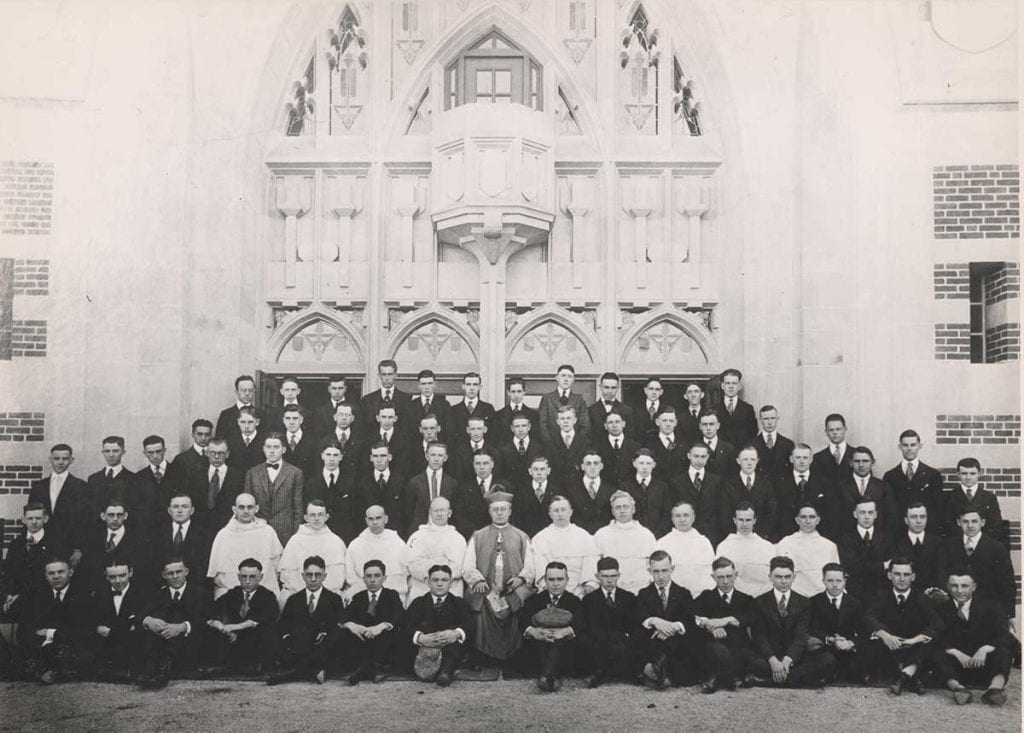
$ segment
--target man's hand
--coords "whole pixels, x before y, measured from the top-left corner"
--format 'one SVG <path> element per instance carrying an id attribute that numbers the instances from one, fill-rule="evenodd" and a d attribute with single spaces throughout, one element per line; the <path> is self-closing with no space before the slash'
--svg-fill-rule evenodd
<path id="1" fill-rule="evenodd" d="M 840 651 L 850 651 L 854 649 L 855 645 L 853 642 L 842 637 L 837 637 L 834 642 L 835 648 Z"/>
<path id="2" fill-rule="evenodd" d="M 525 636 L 530 639 L 538 641 L 547 641 L 548 631 L 541 628 L 530 626 L 525 630 Z"/>
<path id="3" fill-rule="evenodd" d="M 49 629 L 38 629 L 35 633 L 36 636 L 44 637 L 44 638 L 48 636 Z"/>
<path id="4" fill-rule="evenodd" d="M 712 637 L 718 640 L 722 640 L 727 638 L 727 631 L 723 628 L 715 628 L 711 630 Z"/>
<path id="5" fill-rule="evenodd" d="M 454 630 L 446 630 L 437 632 L 437 636 L 442 646 L 446 646 L 459 641 L 459 634 Z"/>
<path id="6" fill-rule="evenodd" d="M 165 624 L 163 629 L 159 632 L 163 639 L 171 639 L 177 637 L 186 633 L 187 627 L 185 623 L 175 624 Z"/>
<path id="7" fill-rule="evenodd" d="M 485 580 L 481 579 L 481 580 L 475 583 L 472 588 L 473 592 L 479 594 L 483 594 L 488 593 L 490 589 L 489 586 Z"/>
<path id="8" fill-rule="evenodd" d="M 574 634 L 573 630 L 567 626 L 566 628 L 554 629 L 548 630 L 548 638 L 553 642 L 573 638 Z"/>
<path id="9" fill-rule="evenodd" d="M 788 676 L 788 668 L 780 661 L 773 656 L 768 660 L 770 665 L 774 682 L 779 685 L 784 684 Z"/>
<path id="10" fill-rule="evenodd" d="M 520 587 L 524 585 L 526 581 L 520 576 L 515 576 L 507 581 L 505 584 L 505 592 L 512 592 L 516 590 Z"/>
<path id="11" fill-rule="evenodd" d="M 902 640 L 895 636 L 884 630 L 876 631 L 876 637 L 881 640 L 890 651 L 894 651 L 900 649 L 902 645 Z"/>
<path id="12" fill-rule="evenodd" d="M 103 638 L 108 638 L 111 632 L 110 627 L 104 625 L 100 625 L 96 627 L 96 633 Z"/>
<path id="13" fill-rule="evenodd" d="M 143 621 L 143 628 L 151 632 L 160 633 L 167 627 L 167 623 L 161 619 L 147 616 Z"/>
<path id="14" fill-rule="evenodd" d="M 363 635 L 364 639 L 372 639 L 376 638 L 386 631 L 386 626 L 382 623 L 365 629 Z"/>
<path id="15" fill-rule="evenodd" d="M 964 669 L 970 668 L 972 658 L 966 654 L 957 649 L 947 649 L 945 652 L 954 657 Z"/>
<path id="16" fill-rule="evenodd" d="M 653 629 L 659 634 L 659 638 L 664 639 L 669 637 L 678 633 L 678 628 L 674 624 L 663 619 L 655 617 L 650 620 L 651 629 Z"/>
<path id="17" fill-rule="evenodd" d="M 977 651 L 970 659 L 968 665 L 970 668 L 979 669 L 984 667 L 989 651 L 987 647 L 983 646 L 977 650 Z"/>
<path id="18" fill-rule="evenodd" d="M 6 596 L 4 601 L 2 610 L 3 614 L 6 614 L 19 597 L 19 595 L 14 594 L 10 594 Z"/>
<path id="19" fill-rule="evenodd" d="M 81 560 L 82 556 L 82 552 L 79 548 L 72 551 L 69 560 L 71 569 L 73 570 L 77 568 Z"/>
<path id="20" fill-rule="evenodd" d="M 914 646 L 920 644 L 930 643 L 932 639 L 924 634 L 919 634 L 915 636 L 907 639 L 903 639 L 902 643 L 904 647 Z"/>

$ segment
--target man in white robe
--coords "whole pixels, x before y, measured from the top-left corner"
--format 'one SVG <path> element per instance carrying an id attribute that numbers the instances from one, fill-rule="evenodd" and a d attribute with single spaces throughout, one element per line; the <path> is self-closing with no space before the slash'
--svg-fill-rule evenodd
<path id="1" fill-rule="evenodd" d="M 671 514 L 673 529 L 658 540 L 656 547 L 668 553 L 673 560 L 672 581 L 688 590 L 694 598 L 705 590 L 715 587 L 711 572 L 711 564 L 715 558 L 714 549 L 710 541 L 693 527 L 696 516 L 694 508 L 689 502 L 678 502 L 672 507 Z"/>
<path id="2" fill-rule="evenodd" d="M 253 494 L 242 493 L 237 496 L 232 510 L 234 516 L 217 534 L 212 545 L 207 576 L 213 579 L 215 600 L 239 584 L 238 577 L 238 564 L 249 557 L 258 560 L 264 567 L 262 585 L 277 595 L 280 589 L 278 581 L 278 566 L 283 550 L 275 530 L 265 520 L 255 517 L 259 509 Z"/>
<path id="3" fill-rule="evenodd" d="M 430 592 L 429 581 L 429 568 L 435 565 L 448 565 L 452 571 L 452 580 L 449 592 L 459 597 L 463 596 L 463 583 L 461 573 L 468 542 L 449 522 L 452 513 L 450 502 L 445 497 L 437 497 L 430 502 L 428 513 L 428 522 L 420 526 L 408 539 L 409 602 Z"/>
<path id="4" fill-rule="evenodd" d="M 345 565 L 346 549 L 345 542 L 326 526 L 330 516 L 325 503 L 318 499 L 307 503 L 304 518 L 305 522 L 289 540 L 284 549 L 279 566 L 282 589 L 280 600 L 282 606 L 290 595 L 305 588 L 302 566 L 306 557 L 319 556 L 325 560 L 327 573 L 323 587 L 340 594 L 345 582 L 346 569 Z"/>
<path id="5" fill-rule="evenodd" d="M 407 547 L 396 531 L 386 528 L 388 517 L 383 507 L 374 504 L 366 509 L 365 520 L 367 527 L 351 542 L 346 554 L 346 576 L 350 585 L 341 594 L 347 606 L 353 596 L 365 588 L 363 577 L 364 564 L 370 560 L 378 560 L 384 563 L 387 575 L 383 586 L 397 591 L 405 607 L 408 593 Z"/>
<path id="6" fill-rule="evenodd" d="M 825 590 L 822 572 L 823 565 L 830 563 L 839 563 L 838 547 L 830 540 L 821 536 L 816 529 L 821 520 L 817 509 L 813 503 L 805 503 L 798 508 L 796 518 L 800 530 L 780 540 L 775 549 L 777 555 L 788 557 L 794 561 L 795 578 L 792 585 L 792 589 L 809 598 Z"/>
<path id="7" fill-rule="evenodd" d="M 587 593 L 597 588 L 596 573 L 596 563 L 600 556 L 593 537 L 586 530 L 571 522 L 572 510 L 570 501 L 563 496 L 554 496 L 550 502 L 548 512 L 552 523 L 535 535 L 531 541 L 534 561 L 534 575 L 538 592 L 545 590 L 545 571 L 550 562 L 561 562 L 567 566 L 568 581 L 565 590 L 581 598 Z"/>
<path id="8" fill-rule="evenodd" d="M 754 527 L 757 521 L 756 510 L 749 502 L 741 502 L 735 508 L 733 518 L 736 531 L 720 542 L 716 550 L 716 557 L 726 557 L 732 561 L 737 572 L 735 583 L 735 589 L 755 598 L 772 588 L 769 578 L 769 563 L 776 553 L 773 544 L 754 532 Z"/>
<path id="9" fill-rule="evenodd" d="M 635 509 L 635 501 L 629 493 L 624 491 L 616 491 L 609 499 L 614 520 L 598 530 L 594 537 L 595 543 L 602 557 L 613 557 L 618 561 L 620 574 L 618 586 L 635 594 L 650 582 L 647 566 L 648 557 L 656 548 L 656 539 L 650 531 L 634 519 Z"/>

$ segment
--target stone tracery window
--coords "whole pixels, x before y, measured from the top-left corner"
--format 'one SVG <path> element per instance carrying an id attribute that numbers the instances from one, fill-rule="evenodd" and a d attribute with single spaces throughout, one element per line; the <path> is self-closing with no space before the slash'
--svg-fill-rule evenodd
<path id="1" fill-rule="evenodd" d="M 535 59 L 497 31 L 493 30 L 466 50 L 447 67 L 445 73 L 445 110 L 471 103 L 508 104 L 521 104 L 536 110 L 543 110 L 543 85 L 542 67 Z"/>
<path id="2" fill-rule="evenodd" d="M 642 6 L 638 6 L 627 25 L 620 32 L 621 49 L 618 60 L 622 69 L 625 98 L 624 111 L 629 122 L 636 132 L 642 134 L 658 134 L 658 126 L 660 97 L 659 73 L 661 58 L 661 51 L 658 45 L 658 30 L 652 27 Z"/>

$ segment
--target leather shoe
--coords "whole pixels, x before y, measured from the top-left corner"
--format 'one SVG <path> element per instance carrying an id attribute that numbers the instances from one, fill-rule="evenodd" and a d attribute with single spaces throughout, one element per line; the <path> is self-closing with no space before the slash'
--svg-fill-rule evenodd
<path id="1" fill-rule="evenodd" d="M 57 680 L 56 673 L 52 670 L 45 670 L 40 676 L 40 682 L 46 685 L 50 685 L 54 684 Z"/>
<path id="2" fill-rule="evenodd" d="M 706 680 L 701 684 L 700 691 L 703 694 L 714 694 L 718 689 L 716 676 L 712 676 Z"/>
<path id="3" fill-rule="evenodd" d="M 317 672 L 314 678 L 317 684 L 321 685 L 325 683 L 326 677 L 326 669 L 321 669 L 317 671 Z"/>
<path id="4" fill-rule="evenodd" d="M 266 675 L 266 684 L 269 686 L 275 686 L 294 679 L 294 672 L 291 670 L 282 670 L 280 671 L 271 672 Z"/>
<path id="5" fill-rule="evenodd" d="M 390 672 L 385 666 L 378 666 L 373 669 L 372 678 L 372 683 L 379 683 L 388 679 Z"/>
<path id="6" fill-rule="evenodd" d="M 953 699 L 958 706 L 966 705 L 973 701 L 973 694 L 967 689 L 963 687 L 953 690 Z"/>
<path id="7" fill-rule="evenodd" d="M 1006 700 L 1005 692 L 1003 689 L 989 688 L 982 694 L 981 698 L 986 703 L 995 706 L 1001 706 L 1005 704 Z"/>
<path id="8" fill-rule="evenodd" d="M 346 674 L 345 680 L 349 686 L 356 686 L 360 680 L 364 677 L 365 670 L 361 667 L 358 667 L 347 675 Z"/>
<path id="9" fill-rule="evenodd" d="M 913 692 L 919 695 L 924 695 L 925 691 L 923 683 L 921 679 L 918 675 L 914 675 L 907 680 L 904 684 L 905 689 L 910 692 Z"/>
<path id="10" fill-rule="evenodd" d="M 436 682 L 437 686 L 442 687 L 447 687 L 451 685 L 452 679 L 451 674 L 446 671 L 441 671 L 436 678 Z"/>
<path id="11" fill-rule="evenodd" d="M 757 676 L 748 673 L 738 684 L 738 687 L 742 688 L 746 688 L 758 686 L 763 686 L 767 684 L 767 681 Z"/>
<path id="12" fill-rule="evenodd" d="M 586 678 L 585 680 L 587 688 L 594 689 L 600 686 L 603 680 L 603 675 L 600 673 L 596 673 Z"/>
<path id="13" fill-rule="evenodd" d="M 900 674 L 894 683 L 889 686 L 889 692 L 895 696 L 900 696 L 909 679 L 906 675 Z"/>
<path id="14" fill-rule="evenodd" d="M 555 688 L 555 681 L 551 675 L 541 675 L 537 680 L 537 686 L 542 690 L 548 692 L 554 692 Z"/>

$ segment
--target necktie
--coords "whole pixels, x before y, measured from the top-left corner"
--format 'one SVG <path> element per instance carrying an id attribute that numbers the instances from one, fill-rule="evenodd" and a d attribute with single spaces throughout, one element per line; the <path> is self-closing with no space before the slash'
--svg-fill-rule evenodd
<path id="1" fill-rule="evenodd" d="M 963 621 L 968 621 L 967 615 L 965 610 L 966 602 L 957 602 L 958 610 L 957 616 Z"/>
<path id="2" fill-rule="evenodd" d="M 336 476 L 333 471 L 329 473 L 328 480 L 328 489 L 332 491 L 336 488 Z"/>
<path id="3" fill-rule="evenodd" d="M 348 439 L 348 435 L 347 431 L 342 431 L 339 436 L 339 444 L 341 449 L 343 453 Z"/>
<path id="4" fill-rule="evenodd" d="M 654 402 L 648 402 L 648 412 L 651 418 L 653 419 L 656 412 L 656 407 Z"/>
<path id="5" fill-rule="evenodd" d="M 213 511 L 220 489 L 220 474 L 218 470 L 215 470 L 209 481 L 207 501 L 208 509 Z"/>
<path id="6" fill-rule="evenodd" d="M 735 398 L 730 398 L 728 401 L 728 406 L 727 408 L 730 415 L 734 414 L 735 404 Z"/>
<path id="7" fill-rule="evenodd" d="M 112 480 L 114 476 L 113 469 L 108 467 L 106 470 L 106 477 L 108 480 Z"/>
<path id="8" fill-rule="evenodd" d="M 595 483 L 594 479 L 588 479 L 587 484 L 588 492 L 592 501 L 596 496 L 596 492 Z"/>
<path id="9" fill-rule="evenodd" d="M 965 551 L 968 557 L 972 556 L 975 548 L 974 549 L 974 545 L 969 542 L 965 544 Z"/>
<path id="10" fill-rule="evenodd" d="M 278 470 L 280 466 L 280 463 L 267 463 L 266 465 L 268 470 Z"/>
<path id="11" fill-rule="evenodd" d="M 832 607 L 834 611 L 838 613 L 839 610 L 838 599 L 837 597 L 832 597 L 831 600 Z"/>
<path id="12" fill-rule="evenodd" d="M 486 483 L 485 479 L 479 479 L 479 488 L 482 495 L 486 495 Z"/>
<path id="13" fill-rule="evenodd" d="M 641 492 L 645 492 L 647 487 L 647 480 L 642 478 L 639 482 L 639 486 L 641 490 Z"/>
<path id="14" fill-rule="evenodd" d="M 250 592 L 243 592 L 243 601 L 240 608 L 240 616 L 242 619 L 246 619 L 250 611 L 250 599 L 251 595 Z"/>
<path id="15" fill-rule="evenodd" d="M 659 592 L 661 604 L 663 611 L 667 610 L 667 606 L 668 602 L 667 592 L 665 588 L 660 588 Z"/>
<path id="16" fill-rule="evenodd" d="M 780 598 L 778 602 L 778 611 L 780 618 L 785 619 L 787 615 L 787 595 L 783 594 Z"/>
<path id="17" fill-rule="evenodd" d="M 433 599 L 434 603 L 434 607 L 435 613 L 439 611 L 444 601 L 443 597 L 434 596 Z"/>
<path id="18" fill-rule="evenodd" d="M 869 531 L 864 533 L 863 537 L 863 541 L 865 545 L 866 546 L 870 545 L 872 537 L 871 532 Z"/>
<path id="19" fill-rule="evenodd" d="M 621 443 L 620 439 L 616 438 L 612 441 L 613 450 L 617 453 L 621 450 Z"/>
<path id="20" fill-rule="evenodd" d="M 670 451 L 674 450 L 675 446 L 675 442 L 672 438 L 668 438 L 665 443 L 666 448 L 669 452 Z"/>
<path id="21" fill-rule="evenodd" d="M 367 613 L 371 615 L 375 615 L 377 604 L 377 594 L 371 592 L 369 602 L 367 608 Z"/>
<path id="22" fill-rule="evenodd" d="M 615 604 L 614 597 L 612 592 L 608 592 L 606 595 L 606 602 L 607 606 L 611 609 L 615 609 Z"/>
<path id="23" fill-rule="evenodd" d="M 383 404 L 387 406 L 391 406 L 391 391 L 386 389 L 383 393 Z"/>
<path id="24" fill-rule="evenodd" d="M 112 597 L 121 597 L 123 594 L 123 590 L 113 590 L 112 593 Z"/>
<path id="25" fill-rule="evenodd" d="M 26 538 L 26 545 L 30 546 L 34 545 L 38 542 L 37 541 L 33 535 L 29 534 L 28 534 Z"/>
<path id="26" fill-rule="evenodd" d="M 563 442 L 568 450 L 571 446 L 572 438 L 567 434 L 563 434 Z"/>
<path id="27" fill-rule="evenodd" d="M 867 484 L 867 480 L 863 478 L 859 478 L 859 490 L 862 497 L 865 493 Z"/>
<path id="28" fill-rule="evenodd" d="M 965 489 L 965 493 L 969 504 L 972 500 L 973 502 L 974 492 L 973 488 L 970 489 Z"/>
<path id="29" fill-rule="evenodd" d="M 841 463 L 842 459 L 842 454 L 840 451 L 840 446 L 836 445 L 833 451 L 834 460 L 837 465 Z"/>
<path id="30" fill-rule="evenodd" d="M 745 478 L 745 485 L 748 491 L 752 489 L 753 480 L 751 476 L 747 475 Z"/>
<path id="31" fill-rule="evenodd" d="M 378 490 L 382 493 L 386 493 L 386 482 L 383 473 L 379 473 L 377 477 L 377 484 Z"/>
<path id="32" fill-rule="evenodd" d="M 769 450 L 773 449 L 775 441 L 774 434 L 773 433 L 766 435 L 766 445 Z"/>
<path id="33" fill-rule="evenodd" d="M 906 600 L 906 596 L 903 594 L 897 594 L 897 609 L 901 611 L 904 609 L 905 604 Z"/>
<path id="34" fill-rule="evenodd" d="M 906 475 L 908 483 L 912 481 L 914 474 L 913 464 L 908 462 L 906 470 Z"/>
<path id="35" fill-rule="evenodd" d="M 435 499 L 439 497 L 439 491 L 438 482 L 437 471 L 430 471 L 430 490 L 431 500 Z"/>
<path id="36" fill-rule="evenodd" d="M 431 400 L 428 398 L 424 400 L 423 405 L 423 410 L 425 414 L 430 412 L 428 411 L 430 411 Z"/>
<path id="37" fill-rule="evenodd" d="M 316 598 L 314 594 L 310 594 L 308 602 L 308 612 L 311 617 L 314 614 L 316 609 Z"/>
<path id="38" fill-rule="evenodd" d="M 693 483 L 695 490 L 699 491 L 702 485 L 702 475 L 703 474 L 699 473 L 694 476 Z"/>
<path id="39" fill-rule="evenodd" d="M 802 473 L 799 477 L 798 486 L 802 494 L 806 486 L 806 478 Z"/>
<path id="40" fill-rule="evenodd" d="M 519 455 L 525 455 L 526 451 L 525 439 L 518 439 L 518 451 Z"/>
<path id="41" fill-rule="evenodd" d="M 566 392 L 562 392 L 560 396 L 559 401 L 561 405 L 567 405 L 569 400 L 568 399 L 568 393 Z"/>
<path id="42" fill-rule="evenodd" d="M 382 431 L 381 436 L 381 441 L 385 443 L 385 445 L 389 445 L 389 439 L 388 432 L 386 431 Z"/>
<path id="43" fill-rule="evenodd" d="M 722 602 L 728 605 L 729 603 L 729 597 L 728 593 L 727 593 L 722 592 L 721 595 Z"/>
<path id="44" fill-rule="evenodd" d="M 184 536 L 183 531 L 181 525 L 178 525 L 176 532 L 173 539 L 173 545 L 176 552 L 180 551 L 181 548 L 184 541 Z"/>
<path id="45" fill-rule="evenodd" d="M 172 602 L 176 603 L 180 602 L 181 598 L 181 591 L 179 590 L 174 590 L 172 594 Z"/>
<path id="46" fill-rule="evenodd" d="M 467 410 L 471 415 L 475 409 L 475 401 L 468 401 L 466 405 L 467 409 Z"/>
<path id="47" fill-rule="evenodd" d="M 110 531 L 106 544 L 105 549 L 108 553 L 112 551 L 115 547 L 115 533 Z"/>
<path id="48" fill-rule="evenodd" d="M 55 591 L 54 594 L 54 599 L 58 604 L 62 604 L 63 602 L 63 591 Z"/>
<path id="49" fill-rule="evenodd" d="M 550 596 L 548 607 L 549 609 L 554 608 L 556 608 L 559 600 L 559 598 L 552 596 Z"/>
<path id="50" fill-rule="evenodd" d="M 289 439 L 288 441 L 290 450 L 293 451 L 295 450 L 297 443 L 294 432 L 289 435 Z"/>
<path id="51" fill-rule="evenodd" d="M 163 472 L 160 466 L 154 466 L 153 473 L 157 484 L 161 483 L 163 476 Z"/>
<path id="52" fill-rule="evenodd" d="M 698 410 L 695 409 L 690 411 L 690 413 L 692 417 L 695 421 L 698 419 L 698 414 L 699 414 Z"/>
<path id="53" fill-rule="evenodd" d="M 543 500 L 544 492 L 543 486 L 539 483 L 535 483 L 535 494 L 539 502 Z"/>

